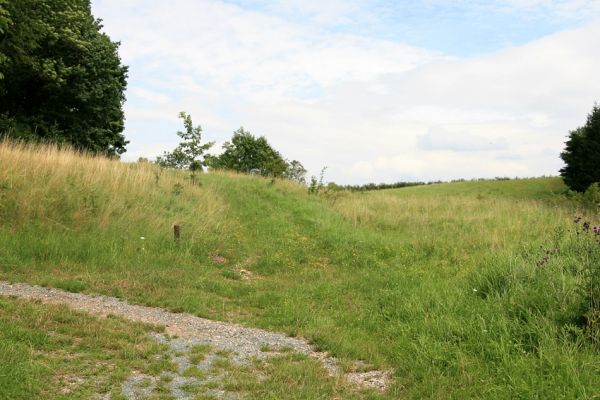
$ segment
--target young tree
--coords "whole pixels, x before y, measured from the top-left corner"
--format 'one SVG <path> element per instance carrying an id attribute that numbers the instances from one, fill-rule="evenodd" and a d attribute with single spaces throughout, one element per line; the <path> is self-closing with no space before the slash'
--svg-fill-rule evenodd
<path id="1" fill-rule="evenodd" d="M 157 157 L 156 163 L 164 167 L 182 169 L 189 169 L 193 171 L 201 171 L 202 167 L 206 165 L 203 157 L 204 153 L 214 145 L 214 141 L 201 144 L 201 139 L 202 129 L 200 125 L 194 127 L 191 116 L 185 112 L 180 112 L 179 117 L 183 120 L 185 131 L 178 131 L 177 134 L 182 140 L 178 146 L 171 152 L 166 152 L 161 156 Z"/>
<path id="2" fill-rule="evenodd" d="M 80 149 L 111 154 L 124 153 L 127 142 L 122 134 L 124 127 L 123 105 L 127 74 L 127 67 L 122 65 L 118 53 L 118 43 L 112 42 L 108 36 L 101 32 L 102 25 L 91 13 L 90 0 L 0 0 L 0 134 L 32 140 L 45 140 L 69 143 Z"/>
<path id="3" fill-rule="evenodd" d="M 299 183 L 306 183 L 306 175 L 307 171 L 304 167 L 300 162 L 296 160 L 292 160 L 291 162 L 288 162 L 288 165 L 284 174 L 286 178 Z"/>
<path id="4" fill-rule="evenodd" d="M 223 144 L 224 152 L 218 156 L 211 156 L 207 157 L 207 163 L 209 167 L 217 169 L 227 169 L 245 173 L 249 173 L 253 171 L 257 171 L 264 176 L 283 177 L 287 170 L 288 165 L 279 152 L 273 149 L 264 137 L 256 137 L 241 128 L 234 132 L 231 141 Z"/>
<path id="5" fill-rule="evenodd" d="M 570 132 L 569 137 L 564 150 L 560 155 L 565 164 L 560 173 L 566 185 L 574 191 L 584 192 L 592 183 L 600 182 L 600 107 L 596 104 L 587 118 L 586 124 L 582 127 Z"/>

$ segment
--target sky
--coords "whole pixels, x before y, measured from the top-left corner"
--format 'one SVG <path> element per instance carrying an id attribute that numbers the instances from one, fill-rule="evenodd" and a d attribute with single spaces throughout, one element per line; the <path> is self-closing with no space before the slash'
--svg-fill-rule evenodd
<path id="1" fill-rule="evenodd" d="M 312 175 L 327 167 L 325 180 L 343 184 L 555 175 L 563 165 L 559 157 L 569 131 L 583 125 L 595 102 L 600 102 L 600 0 L 411 1 L 355 0 L 92 0 L 94 16 L 103 20 L 104 30 L 113 40 L 122 42 L 119 52 L 124 63 L 129 66 L 125 136 L 130 142 L 122 159 L 154 158 L 178 145 L 177 131 L 184 129 L 178 113 L 185 110 L 203 130 L 203 139 L 216 141 L 215 152 L 240 127 L 266 139 L 286 158 L 300 160 Z"/>

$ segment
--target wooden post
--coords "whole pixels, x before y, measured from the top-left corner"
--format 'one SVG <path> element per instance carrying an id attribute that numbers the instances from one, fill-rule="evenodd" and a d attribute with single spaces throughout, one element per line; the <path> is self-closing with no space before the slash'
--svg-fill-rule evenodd
<path id="1" fill-rule="evenodd" d="M 179 243 L 181 235 L 181 227 L 179 224 L 175 224 L 173 227 L 174 234 L 174 238 L 177 243 Z"/>

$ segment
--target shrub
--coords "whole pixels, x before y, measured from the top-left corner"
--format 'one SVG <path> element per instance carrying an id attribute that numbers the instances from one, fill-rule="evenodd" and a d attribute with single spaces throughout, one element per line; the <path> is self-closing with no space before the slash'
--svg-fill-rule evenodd
<path id="1" fill-rule="evenodd" d="M 594 211 L 600 208 L 600 185 L 597 183 L 593 183 L 582 193 L 571 191 L 567 194 L 576 204 L 582 208 Z"/>

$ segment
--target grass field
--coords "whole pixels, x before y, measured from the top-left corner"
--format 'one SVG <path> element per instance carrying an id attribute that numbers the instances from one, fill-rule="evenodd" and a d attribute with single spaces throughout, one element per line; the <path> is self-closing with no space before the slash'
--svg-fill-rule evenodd
<path id="1" fill-rule="evenodd" d="M 393 387 L 380 398 L 588 398 L 600 397 L 600 357 L 597 346 L 586 332 L 582 317 L 584 274 L 590 259 L 582 249 L 582 235 L 575 235 L 573 217 L 577 214 L 596 223 L 594 214 L 579 212 L 564 196 L 565 188 L 558 178 L 440 184 L 375 192 L 309 196 L 303 187 L 283 181 L 220 173 L 205 174 L 193 180 L 186 172 L 165 171 L 147 163 L 133 164 L 81 156 L 51 148 L 27 147 L 0 143 L 0 279 L 52 286 L 66 290 L 113 295 L 134 302 L 303 336 L 344 360 L 360 359 L 395 371 Z M 172 224 L 182 224 L 182 241 L 177 244 L 172 239 Z"/>

